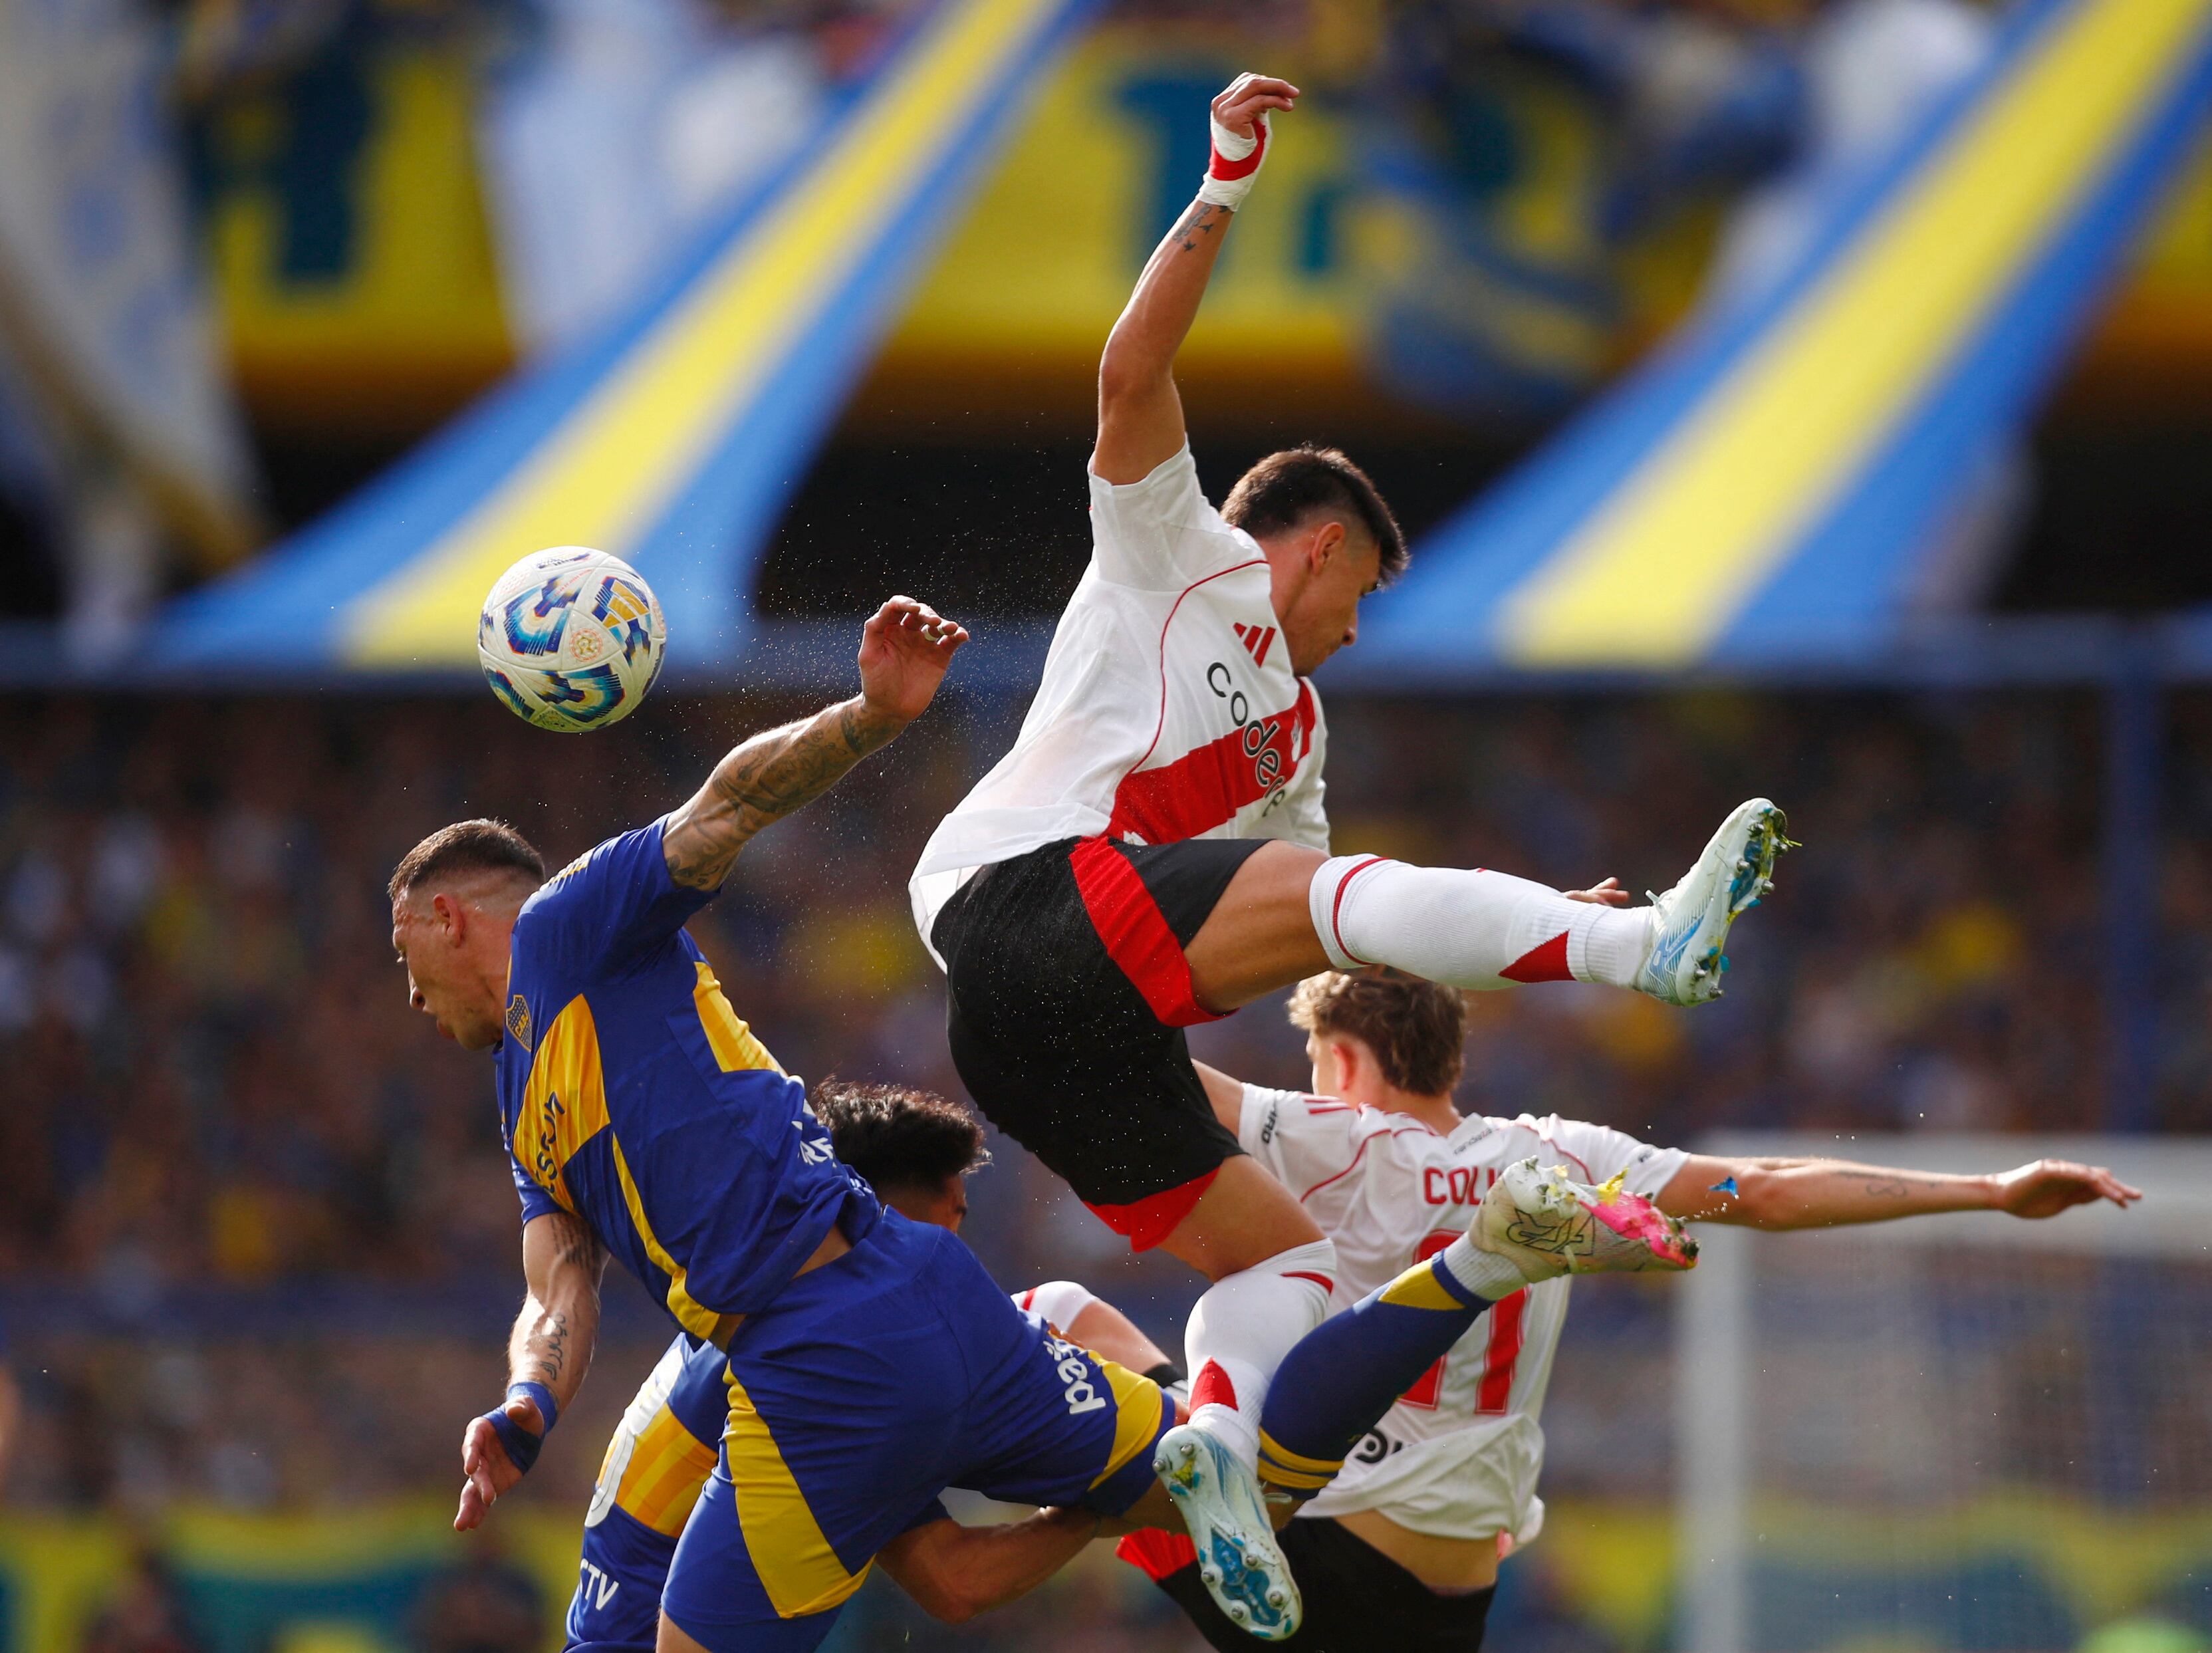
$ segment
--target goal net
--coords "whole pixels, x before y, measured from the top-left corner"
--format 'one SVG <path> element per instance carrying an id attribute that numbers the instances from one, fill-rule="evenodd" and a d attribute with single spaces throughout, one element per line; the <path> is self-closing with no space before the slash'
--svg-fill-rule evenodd
<path id="1" fill-rule="evenodd" d="M 2133 1211 L 2085 1207 L 2040 1223 L 1977 1212 L 1814 1232 L 1767 1234 L 1703 1225 L 1701 1266 L 1682 1282 L 1677 1307 L 1679 1644 L 1687 1653 L 2159 1653 L 2212 1645 L 2212 1143 L 2172 1139 L 1728 1136 L 1706 1146 L 1714 1153 L 1829 1156 L 1951 1171 L 2008 1168 L 2041 1154 L 2107 1164 L 2147 1194 Z"/>

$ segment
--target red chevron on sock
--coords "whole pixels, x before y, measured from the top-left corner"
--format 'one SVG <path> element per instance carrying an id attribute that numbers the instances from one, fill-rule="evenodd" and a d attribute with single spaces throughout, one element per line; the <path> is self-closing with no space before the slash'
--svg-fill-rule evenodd
<path id="1" fill-rule="evenodd" d="M 1192 1413 L 1206 1405 L 1222 1405 L 1231 1410 L 1237 1410 L 1237 1402 L 1231 1380 L 1218 1364 L 1210 1359 L 1205 1363 L 1192 1386 L 1188 1403 Z"/>
<path id="2" fill-rule="evenodd" d="M 1504 979 L 1524 984 L 1574 980 L 1568 966 L 1568 933 L 1564 932 L 1523 954 L 1499 974 Z"/>

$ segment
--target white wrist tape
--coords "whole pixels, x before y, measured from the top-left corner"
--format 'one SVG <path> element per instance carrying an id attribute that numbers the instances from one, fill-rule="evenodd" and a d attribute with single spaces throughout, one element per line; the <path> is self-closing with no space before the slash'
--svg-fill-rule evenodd
<path id="1" fill-rule="evenodd" d="M 1238 137 L 1217 120 L 1211 120 L 1212 155 L 1208 169 L 1198 193 L 1199 200 L 1234 210 L 1240 208 L 1263 163 L 1270 136 L 1267 113 L 1263 112 L 1255 118 L 1251 137 Z"/>
<path id="2" fill-rule="evenodd" d="M 1062 1280 L 1046 1283 L 1014 1297 L 1013 1301 L 1019 1309 L 1040 1315 L 1049 1324 L 1058 1328 L 1063 1335 L 1072 1334 L 1073 1323 L 1084 1309 L 1096 1300 L 1095 1295 L 1078 1282 Z"/>

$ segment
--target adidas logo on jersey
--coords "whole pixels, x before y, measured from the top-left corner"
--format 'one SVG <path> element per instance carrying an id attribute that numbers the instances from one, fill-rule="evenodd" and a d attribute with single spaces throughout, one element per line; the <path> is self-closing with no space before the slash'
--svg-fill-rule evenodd
<path id="1" fill-rule="evenodd" d="M 1273 626 L 1263 628 L 1232 622 L 1232 629 L 1256 665 L 1263 666 L 1278 629 Z"/>

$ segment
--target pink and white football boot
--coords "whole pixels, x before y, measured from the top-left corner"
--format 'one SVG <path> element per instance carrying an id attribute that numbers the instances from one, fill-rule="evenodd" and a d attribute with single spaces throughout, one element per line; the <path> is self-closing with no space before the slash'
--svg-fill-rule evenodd
<path id="1" fill-rule="evenodd" d="M 1647 1198 L 1624 1191 L 1622 1175 L 1598 1188 L 1572 1181 L 1562 1166 L 1544 1167 L 1533 1157 L 1508 1167 L 1487 1192 L 1469 1233 L 1473 1245 L 1511 1261 L 1532 1281 L 1571 1273 L 1686 1270 L 1695 1266 L 1698 1246 L 1679 1219 L 1665 1213 Z"/>

